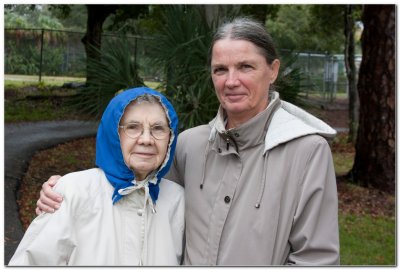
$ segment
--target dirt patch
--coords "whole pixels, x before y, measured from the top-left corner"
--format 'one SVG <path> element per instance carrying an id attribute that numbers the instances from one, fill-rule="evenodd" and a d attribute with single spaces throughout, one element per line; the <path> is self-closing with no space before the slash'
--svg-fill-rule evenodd
<path id="1" fill-rule="evenodd" d="M 31 160 L 27 172 L 22 180 L 19 191 L 17 202 L 22 223 L 25 229 L 28 227 L 32 219 L 36 217 L 35 210 L 37 201 L 42 184 L 52 175 L 64 175 L 71 172 L 93 168 L 95 164 L 95 138 L 85 138 L 56 146 L 56 147 L 42 151 L 36 153 Z"/>

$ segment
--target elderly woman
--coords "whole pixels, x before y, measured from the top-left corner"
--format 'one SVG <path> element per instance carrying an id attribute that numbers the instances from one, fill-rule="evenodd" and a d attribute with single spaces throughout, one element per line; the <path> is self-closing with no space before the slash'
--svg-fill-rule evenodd
<path id="1" fill-rule="evenodd" d="M 29 227 L 9 265 L 142 265 L 176 265 L 180 264 L 183 247 L 184 217 L 184 201 L 183 188 L 177 184 L 162 178 L 170 168 L 176 145 L 178 120 L 176 113 L 168 100 L 161 94 L 151 89 L 142 87 L 124 91 L 112 99 L 104 113 L 98 129 L 96 144 L 96 168 L 68 174 L 59 181 L 55 189 L 62 194 L 65 200 L 59 210 L 53 214 L 42 214 L 35 219 Z"/>

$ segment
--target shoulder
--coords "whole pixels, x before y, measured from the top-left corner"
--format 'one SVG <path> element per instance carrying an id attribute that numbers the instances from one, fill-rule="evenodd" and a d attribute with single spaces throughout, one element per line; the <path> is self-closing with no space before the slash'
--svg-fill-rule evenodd
<path id="1" fill-rule="evenodd" d="M 330 153 L 331 151 L 330 146 L 327 140 L 323 136 L 316 134 L 308 134 L 310 135 L 306 135 L 296 138 L 293 139 L 287 143 L 287 147 L 291 148 L 295 151 L 299 153 L 303 153 L 303 158 L 309 155 L 313 155 L 317 152 L 326 152 Z"/>
<path id="2" fill-rule="evenodd" d="M 83 200 L 90 200 L 97 195 L 106 187 L 107 183 L 105 176 L 102 170 L 98 168 L 93 168 L 86 170 L 80 171 L 67 174 L 60 179 L 55 187 L 55 191 L 61 193 L 66 199 L 70 201 Z"/>
<path id="3" fill-rule="evenodd" d="M 207 142 L 210 135 L 211 129 L 208 125 L 202 125 L 192 128 L 188 129 L 180 133 L 178 137 L 177 148 L 177 152 L 181 157 L 184 152 L 188 152 L 199 151 Z"/>
<path id="4" fill-rule="evenodd" d="M 86 187 L 90 187 L 92 185 L 96 185 L 101 181 L 97 181 L 103 174 L 101 169 L 95 168 L 94 168 L 86 170 L 69 173 L 60 178 L 56 185 L 58 188 L 63 187 L 80 187 L 79 189 Z"/>
<path id="5" fill-rule="evenodd" d="M 193 141 L 197 139 L 208 139 L 211 129 L 209 125 L 201 125 L 196 127 L 188 129 L 180 133 L 178 137 L 178 140 L 183 141 Z"/>

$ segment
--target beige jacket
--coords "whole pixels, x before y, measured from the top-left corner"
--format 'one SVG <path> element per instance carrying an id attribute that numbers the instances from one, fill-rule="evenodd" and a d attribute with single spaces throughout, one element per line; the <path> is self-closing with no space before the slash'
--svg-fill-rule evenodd
<path id="1" fill-rule="evenodd" d="M 97 265 L 108 266 L 135 265 L 176 265 L 180 264 L 183 247 L 184 217 L 184 192 L 182 187 L 164 178 L 160 183 L 160 192 L 154 214 L 148 202 L 149 196 L 145 193 L 143 188 L 138 189 L 127 195 L 114 205 L 111 200 L 114 189 L 109 183 L 101 169 L 91 169 L 85 171 L 77 172 L 66 175 L 58 182 L 55 190 L 64 195 L 64 200 L 59 210 L 52 214 L 41 214 L 30 225 L 9 264 L 10 265 L 34 265 L 49 266 L 68 265 L 91 266 Z"/>
<path id="2" fill-rule="evenodd" d="M 278 93 L 272 93 L 272 99 L 267 109 L 243 125 L 227 132 L 224 127 L 223 111 L 220 109 L 216 118 L 209 124 L 190 129 L 179 135 L 174 164 L 167 177 L 185 185 L 186 210 L 185 214 L 186 226 L 186 243 L 184 263 L 194 265 L 278 265 L 287 264 L 310 265 L 339 265 L 338 202 L 335 175 L 331 152 L 328 143 L 322 136 L 333 137 L 336 132 L 323 122 L 295 106 L 279 100 Z M 271 119 L 271 110 L 278 109 Z"/>

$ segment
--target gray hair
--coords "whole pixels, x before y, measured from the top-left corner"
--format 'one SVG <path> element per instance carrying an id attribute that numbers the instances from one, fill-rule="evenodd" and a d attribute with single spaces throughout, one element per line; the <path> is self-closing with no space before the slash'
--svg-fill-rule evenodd
<path id="1" fill-rule="evenodd" d="M 258 48 L 259 48 L 260 52 L 265 58 L 268 64 L 272 64 L 273 60 L 278 59 L 278 54 L 272 39 L 268 32 L 266 30 L 263 24 L 250 18 L 240 17 L 226 22 L 219 26 L 213 37 L 210 48 L 209 53 L 209 58 L 211 62 L 212 50 L 215 43 L 219 40 L 225 39 L 244 40 L 248 41 L 252 43 Z"/>
<path id="2" fill-rule="evenodd" d="M 131 104 L 138 104 L 145 103 L 156 104 L 161 105 L 160 99 L 153 95 L 148 94 L 144 94 L 140 96 L 139 96 L 134 100 L 133 100 Z"/>

